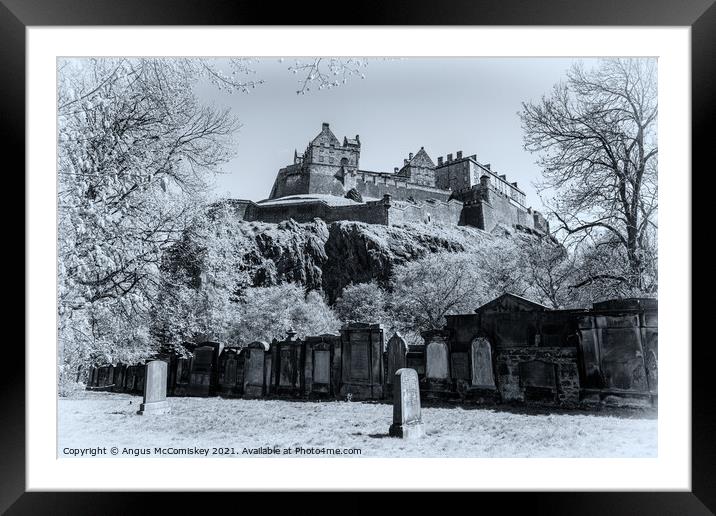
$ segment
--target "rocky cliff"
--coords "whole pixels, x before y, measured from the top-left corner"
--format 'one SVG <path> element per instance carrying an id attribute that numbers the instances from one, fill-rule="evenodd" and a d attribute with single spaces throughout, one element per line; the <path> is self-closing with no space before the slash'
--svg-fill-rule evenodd
<path id="1" fill-rule="evenodd" d="M 470 227 L 448 227 L 420 224 L 400 226 L 386 226 L 344 221 L 327 224 L 318 219 L 311 223 L 300 224 L 291 220 L 277 224 L 254 222 L 244 222 L 240 224 L 244 262 L 250 271 L 255 286 L 266 286 L 288 281 L 301 283 L 310 288 L 321 288 L 332 302 L 347 284 L 375 280 L 385 284 L 396 266 L 434 252 L 471 250 L 483 246 L 494 237 L 486 232 Z"/>

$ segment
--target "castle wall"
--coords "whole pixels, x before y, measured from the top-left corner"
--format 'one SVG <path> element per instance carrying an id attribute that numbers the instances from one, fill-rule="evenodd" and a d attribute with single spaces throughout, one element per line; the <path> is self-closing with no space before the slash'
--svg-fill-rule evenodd
<path id="1" fill-rule="evenodd" d="M 302 202 L 271 204 L 258 204 L 254 203 L 245 210 L 244 220 L 276 223 L 290 219 L 300 223 L 311 222 L 316 218 L 320 218 L 329 223 L 341 220 L 349 220 L 374 224 L 389 225 L 388 214 L 389 206 L 380 201 L 344 206 L 330 206 L 322 201 L 308 201 Z"/>
<path id="2" fill-rule="evenodd" d="M 401 179 L 375 174 L 366 174 L 358 171 L 351 179 L 350 183 L 350 187 L 354 187 L 363 197 L 382 198 L 386 193 L 392 196 L 393 200 L 406 201 L 411 197 L 417 201 L 424 201 L 430 199 L 435 199 L 446 202 L 449 199 L 451 192 L 445 190 L 424 186 L 415 185 L 407 182 L 407 178 Z M 349 184 L 347 180 L 347 189 Z"/>
<path id="3" fill-rule="evenodd" d="M 531 229 L 535 229 L 535 221 L 534 212 L 530 212 L 518 206 L 505 195 L 491 189 L 487 200 L 478 201 L 476 204 L 480 205 L 480 215 L 483 229 L 487 231 L 492 231 L 498 223 L 509 226 L 515 226 L 519 225 Z"/>
<path id="4" fill-rule="evenodd" d="M 342 197 L 348 189 L 345 188 L 343 184 L 337 176 L 342 170 L 337 166 L 314 164 L 309 165 L 310 171 L 310 177 L 308 180 L 308 188 L 307 193 L 324 194 L 330 194 Z"/>
<path id="5" fill-rule="evenodd" d="M 352 220 L 366 223 L 388 225 L 389 223 L 389 211 L 392 211 L 392 207 L 383 203 L 383 201 L 376 201 L 363 204 L 344 206 L 338 206 L 330 208 L 326 222 L 333 222 L 341 220 Z"/>
<path id="6" fill-rule="evenodd" d="M 433 223 L 456 226 L 459 223 L 462 210 L 462 203 L 453 200 L 448 202 L 438 201 L 427 201 L 418 203 L 402 202 L 392 202 L 389 214 L 389 221 L 391 225 L 408 223 L 412 222 L 425 223 Z"/>
<path id="7" fill-rule="evenodd" d="M 280 170 L 277 176 L 269 198 L 272 199 L 292 195 L 296 195 L 309 193 L 309 174 L 301 169 L 301 165 L 291 165 Z"/>

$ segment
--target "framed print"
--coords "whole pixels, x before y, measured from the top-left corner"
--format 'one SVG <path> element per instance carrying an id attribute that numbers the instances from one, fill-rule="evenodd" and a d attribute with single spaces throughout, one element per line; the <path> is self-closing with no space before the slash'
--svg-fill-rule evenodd
<path id="1" fill-rule="evenodd" d="M 456 3 L 450 8 L 397 2 L 356 11 L 349 22 L 313 17 L 322 6 L 270 9 L 244 3 L 207 9 L 180 3 L 3 2 L 7 139 L 27 171 L 26 345 L 9 371 L 8 410 L 14 431 L 3 442 L 7 479 L 2 507 L 18 514 L 41 511 L 48 502 L 68 513 L 122 513 L 133 494 L 76 494 L 80 491 L 474 491 L 532 491 L 521 499 L 544 512 L 707 513 L 714 508 L 709 367 L 714 353 L 691 335 L 691 192 L 693 159 L 704 155 L 710 126 L 714 8 L 709 1 L 675 6 L 629 2 L 618 12 L 589 3 Z"/>

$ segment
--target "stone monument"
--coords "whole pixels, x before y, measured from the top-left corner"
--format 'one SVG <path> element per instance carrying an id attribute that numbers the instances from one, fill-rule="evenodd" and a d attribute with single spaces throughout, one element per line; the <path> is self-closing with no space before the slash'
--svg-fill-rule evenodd
<path id="1" fill-rule="evenodd" d="M 398 437 L 410 439 L 418 438 L 424 435 L 424 431 L 421 414 L 420 395 L 418 379 L 418 374 L 414 369 L 404 368 L 400 368 L 395 374 L 393 381 L 393 423 L 389 429 L 389 435 L 393 437 Z"/>
<path id="2" fill-rule="evenodd" d="M 166 400 L 167 376 L 167 363 L 160 360 L 149 361 L 145 366 L 145 373 L 143 397 L 143 401 L 137 414 L 139 415 L 160 414 L 169 412 L 169 406 Z"/>

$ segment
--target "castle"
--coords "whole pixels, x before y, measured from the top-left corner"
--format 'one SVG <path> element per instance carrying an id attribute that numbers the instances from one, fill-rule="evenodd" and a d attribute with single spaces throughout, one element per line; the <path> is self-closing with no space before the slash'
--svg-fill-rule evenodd
<path id="1" fill-rule="evenodd" d="M 368 171 L 360 168 L 361 143 L 359 135 L 339 141 L 327 123 L 323 123 L 320 133 L 310 141 L 301 156 L 295 150 L 293 162 L 279 170 L 268 199 L 256 202 L 247 200 L 232 200 L 231 204 L 243 219 L 249 221 L 279 222 L 290 218 L 300 222 L 308 222 L 318 217 L 328 222 L 347 220 L 389 225 L 413 222 L 450 225 L 468 225 L 489 231 L 501 224 L 540 233 L 549 233 L 548 223 L 540 213 L 526 206 L 525 193 L 513 182 L 491 170 L 491 165 L 478 162 L 476 155 L 464 156 L 462 151 L 438 158 L 436 165 L 423 147 L 403 161 L 402 167 L 395 167 L 393 172 Z"/>

